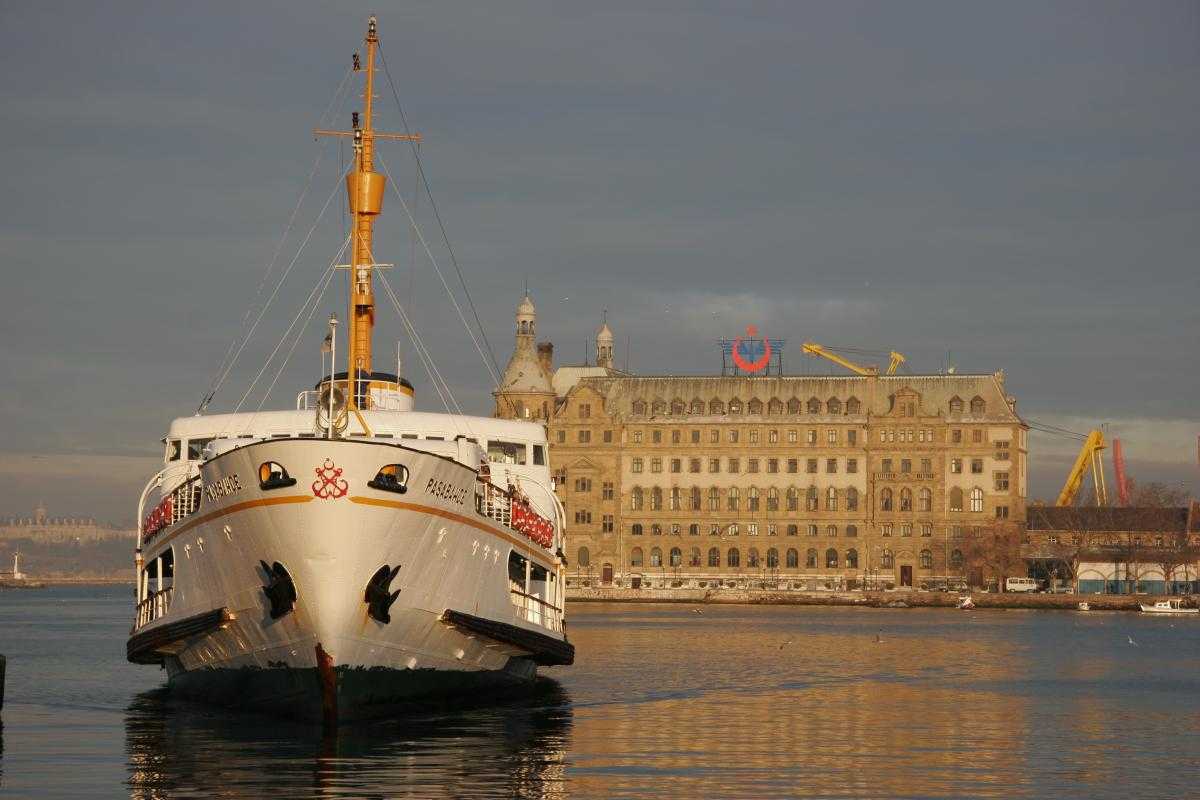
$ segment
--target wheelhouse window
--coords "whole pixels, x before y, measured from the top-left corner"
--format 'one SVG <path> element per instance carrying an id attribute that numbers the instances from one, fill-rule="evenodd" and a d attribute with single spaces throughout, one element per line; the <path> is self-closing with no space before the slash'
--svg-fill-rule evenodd
<path id="1" fill-rule="evenodd" d="M 389 464 L 380 469 L 372 480 L 368 482 L 368 486 L 374 489 L 402 494 L 406 492 L 409 473 L 406 467 L 400 464 Z"/>
<path id="2" fill-rule="evenodd" d="M 258 469 L 260 489 L 266 491 L 293 486 L 297 481 L 289 475 L 286 469 L 277 462 L 269 461 L 262 463 Z"/>
<path id="3" fill-rule="evenodd" d="M 523 443 L 517 443 L 494 440 L 488 442 L 487 450 L 489 462 L 496 463 L 523 465 L 527 464 L 526 447 Z"/>
<path id="4" fill-rule="evenodd" d="M 189 461 L 201 459 L 204 448 L 214 440 L 211 436 L 210 438 L 189 439 L 187 443 L 187 457 Z"/>
<path id="5" fill-rule="evenodd" d="M 533 447 L 533 464 L 536 465 L 541 466 L 546 464 L 545 453 L 545 445 L 534 444 Z"/>
<path id="6" fill-rule="evenodd" d="M 167 461 L 175 461 L 180 460 L 182 453 L 182 442 L 179 440 L 168 440 L 167 445 Z"/>

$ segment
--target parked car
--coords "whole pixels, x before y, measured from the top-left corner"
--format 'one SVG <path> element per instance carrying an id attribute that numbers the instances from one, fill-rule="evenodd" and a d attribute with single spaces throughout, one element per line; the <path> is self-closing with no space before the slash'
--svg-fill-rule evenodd
<path id="1" fill-rule="evenodd" d="M 1005 581 L 1005 592 L 1016 593 L 1030 593 L 1038 591 L 1038 582 L 1032 578 L 1008 577 Z"/>

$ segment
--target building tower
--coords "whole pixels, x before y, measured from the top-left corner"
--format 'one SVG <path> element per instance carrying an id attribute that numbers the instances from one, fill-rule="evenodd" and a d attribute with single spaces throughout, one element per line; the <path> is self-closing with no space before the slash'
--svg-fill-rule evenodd
<path id="1" fill-rule="evenodd" d="M 596 335 L 595 343 L 596 361 L 597 366 L 609 369 L 613 369 L 613 343 L 614 339 L 613 334 L 607 323 L 607 312 L 605 311 L 602 325 Z"/>
<path id="2" fill-rule="evenodd" d="M 516 310 L 515 348 L 502 377 L 500 387 L 493 393 L 496 400 L 494 417 L 506 419 L 522 419 L 548 421 L 553 410 L 555 395 L 548 370 L 550 365 L 544 365 L 535 344 L 536 330 L 536 308 L 527 292 Z"/>

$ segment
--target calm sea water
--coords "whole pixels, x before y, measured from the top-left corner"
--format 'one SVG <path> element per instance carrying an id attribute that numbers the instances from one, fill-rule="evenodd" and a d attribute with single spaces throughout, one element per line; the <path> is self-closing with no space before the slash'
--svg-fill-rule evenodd
<path id="1" fill-rule="evenodd" d="M 16 797 L 661 797 L 1003 797 L 1176 798 L 1200 796 L 1200 621 L 1099 613 L 712 606 L 575 604 L 569 625 L 579 656 L 575 667 L 551 670 L 529 699 L 509 704 L 345 728 L 335 736 L 251 715 L 231 715 L 170 701 L 157 669 L 126 664 L 123 651 L 130 611 L 129 589 L 116 587 L 0 592 L 0 651 L 9 657 L 0 757 L 0 794 Z"/>

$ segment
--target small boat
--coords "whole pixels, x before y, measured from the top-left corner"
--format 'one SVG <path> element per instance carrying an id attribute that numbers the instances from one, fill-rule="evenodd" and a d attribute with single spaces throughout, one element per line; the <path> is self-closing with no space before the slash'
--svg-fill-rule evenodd
<path id="1" fill-rule="evenodd" d="M 977 608 L 971 596 L 966 596 L 960 597 L 957 605 L 957 609 L 970 610 Z"/>
<path id="2" fill-rule="evenodd" d="M 1200 609 L 1194 608 L 1186 608 L 1182 606 L 1182 601 L 1178 599 L 1170 599 L 1156 602 L 1152 605 L 1140 604 L 1140 610 L 1145 613 L 1168 614 L 1200 614 Z"/>
<path id="3" fill-rule="evenodd" d="M 1090 611 L 1090 604 L 1087 602 L 1079 602 L 1077 606 L 1079 611 Z"/>

